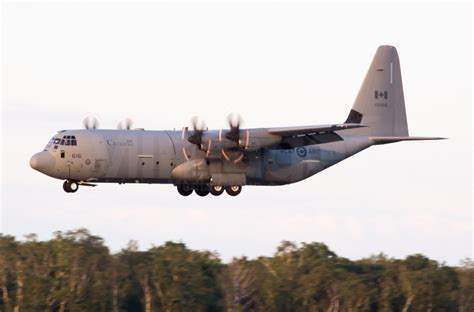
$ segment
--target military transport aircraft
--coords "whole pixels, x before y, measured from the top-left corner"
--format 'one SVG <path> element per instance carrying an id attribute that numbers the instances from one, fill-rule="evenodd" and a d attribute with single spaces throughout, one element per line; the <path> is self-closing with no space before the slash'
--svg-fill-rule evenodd
<path id="1" fill-rule="evenodd" d="M 98 121 L 94 118 L 84 119 L 85 130 L 61 130 L 50 140 L 45 149 L 31 158 L 30 164 L 32 168 L 52 177 L 64 180 L 63 189 L 70 194 L 76 192 L 80 186 L 94 186 L 98 183 L 165 183 L 174 184 L 181 195 L 188 196 L 194 191 L 198 196 L 220 195 L 225 191 L 232 196 L 238 195 L 244 185 L 280 185 L 292 183 L 305 179 L 371 146 L 403 141 L 443 139 L 435 137 L 409 137 L 400 68 L 397 50 L 391 46 L 380 46 L 377 51 L 353 106 L 345 122 L 336 124 L 274 128 L 240 129 L 240 118 L 229 116 L 230 129 L 208 130 L 194 118 L 192 129 L 184 128 L 180 131 L 149 131 L 133 128 L 130 120 L 121 123 L 117 130 L 98 130 Z"/>

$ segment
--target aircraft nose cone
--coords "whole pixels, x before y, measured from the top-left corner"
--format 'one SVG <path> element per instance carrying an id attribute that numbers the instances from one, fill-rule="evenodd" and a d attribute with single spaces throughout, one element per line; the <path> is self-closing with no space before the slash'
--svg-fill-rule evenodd
<path id="1" fill-rule="evenodd" d="M 47 172 L 52 170 L 54 166 L 54 157 L 47 152 L 43 151 L 32 156 L 30 160 L 30 166 L 34 169 L 43 173 L 47 173 Z"/>

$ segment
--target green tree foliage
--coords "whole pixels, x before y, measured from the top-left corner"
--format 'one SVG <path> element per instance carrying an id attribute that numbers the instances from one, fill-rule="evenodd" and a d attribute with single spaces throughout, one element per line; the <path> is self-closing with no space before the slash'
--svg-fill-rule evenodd
<path id="1" fill-rule="evenodd" d="M 231 311 L 427 311 L 458 311 L 465 312 L 474 310 L 474 265 L 471 259 L 464 259 L 459 267 L 449 267 L 419 254 L 411 255 L 402 260 L 389 258 L 382 254 L 355 261 L 338 256 L 323 243 L 303 243 L 299 246 L 284 240 L 272 257 L 260 257 L 256 259 L 235 258 L 228 264 L 222 263 L 217 254 L 207 251 L 190 250 L 183 243 L 169 242 L 140 252 L 137 242 L 132 241 L 119 253 L 111 255 L 102 238 L 90 234 L 85 228 L 71 231 L 54 233 L 54 237 L 47 241 L 38 241 L 34 234 L 27 235 L 24 240 L 17 240 L 11 236 L 0 234 L 0 311 L 10 312 L 33 311 Z"/>

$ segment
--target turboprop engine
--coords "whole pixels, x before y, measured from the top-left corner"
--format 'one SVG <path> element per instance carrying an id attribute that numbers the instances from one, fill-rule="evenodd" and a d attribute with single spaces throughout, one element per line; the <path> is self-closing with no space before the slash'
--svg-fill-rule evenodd
<path id="1" fill-rule="evenodd" d="M 258 150 L 264 147 L 275 145 L 281 142 L 282 138 L 278 135 L 270 134 L 267 131 L 258 129 L 253 129 L 251 130 L 241 130 L 238 136 L 236 136 L 236 140 L 231 140 L 220 130 L 218 134 L 205 133 L 202 137 L 202 142 L 199 146 L 200 149 L 206 152 L 210 156 L 218 154 L 223 150 L 226 151 L 249 151 L 249 152 Z"/>
<path id="2" fill-rule="evenodd" d="M 192 131 L 189 131 L 187 127 L 183 128 L 182 135 L 182 140 L 186 140 L 195 145 L 201 150 L 206 152 L 206 158 L 212 158 L 218 156 L 223 156 L 227 159 L 226 154 L 238 153 L 255 151 L 263 148 L 281 143 L 282 137 L 279 135 L 270 133 L 265 129 L 253 129 L 241 130 L 240 127 L 242 120 L 239 115 L 228 115 L 229 130 L 220 130 L 217 132 L 208 132 L 204 121 L 199 122 L 197 117 L 192 117 Z"/>
<path id="3" fill-rule="evenodd" d="M 182 181 L 191 182 L 206 182 L 210 182 L 211 185 L 224 186 L 222 187 L 233 186 L 241 186 L 246 184 L 246 178 L 245 174 L 241 173 L 215 173 L 211 174 L 209 166 L 205 159 L 196 159 L 194 160 L 190 160 L 181 164 L 172 170 L 171 174 L 174 178 Z"/>
<path id="4" fill-rule="evenodd" d="M 173 169 L 171 174 L 174 178 L 185 181 L 195 181 L 200 182 L 209 181 L 211 177 L 209 171 L 209 167 L 205 159 L 196 159 L 194 160 L 186 161 Z"/>

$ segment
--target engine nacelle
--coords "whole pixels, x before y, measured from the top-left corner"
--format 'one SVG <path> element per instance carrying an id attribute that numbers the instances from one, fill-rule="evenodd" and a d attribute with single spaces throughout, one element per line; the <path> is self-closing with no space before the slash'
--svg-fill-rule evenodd
<path id="1" fill-rule="evenodd" d="M 196 160 L 191 160 L 183 163 L 174 168 L 171 172 L 172 177 L 179 180 L 188 181 L 194 181 L 198 182 L 209 181 L 211 177 L 209 171 L 209 167 L 205 159 L 194 159 Z"/>
<path id="2" fill-rule="evenodd" d="M 240 133 L 238 142 L 227 139 L 221 129 L 218 135 L 204 134 L 200 148 L 200 149 L 204 151 L 209 155 L 215 155 L 221 153 L 222 150 L 227 151 L 255 151 L 265 147 L 275 145 L 281 142 L 282 136 L 271 134 L 264 130 L 253 129 L 255 130 L 242 130 Z"/>

